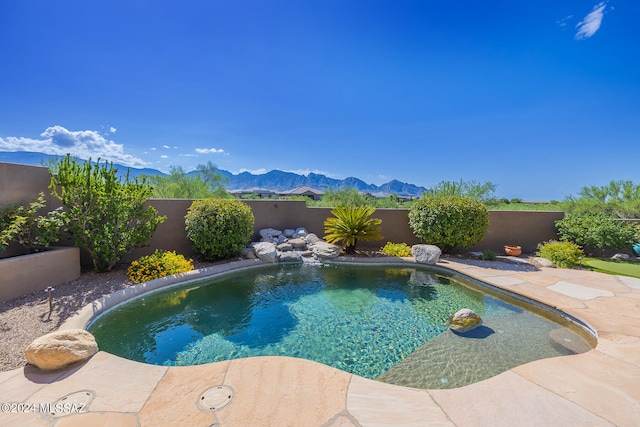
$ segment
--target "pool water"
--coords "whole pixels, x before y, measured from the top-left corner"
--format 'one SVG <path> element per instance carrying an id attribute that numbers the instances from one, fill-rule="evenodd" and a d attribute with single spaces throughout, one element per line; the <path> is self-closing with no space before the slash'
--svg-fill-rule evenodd
<path id="1" fill-rule="evenodd" d="M 342 265 L 302 265 L 271 266 L 227 274 L 207 281 L 153 293 L 118 306 L 97 319 L 88 329 L 96 338 L 100 349 L 133 360 L 160 365 L 193 365 L 246 357 L 279 355 L 309 359 L 364 377 L 401 385 L 423 388 L 452 388 L 479 381 L 529 361 L 587 351 L 592 347 L 577 329 L 560 325 L 515 305 L 481 292 L 479 287 L 459 276 L 425 268 Z M 447 317 L 462 308 L 471 308 L 483 318 L 483 326 L 462 336 L 447 329 Z"/>

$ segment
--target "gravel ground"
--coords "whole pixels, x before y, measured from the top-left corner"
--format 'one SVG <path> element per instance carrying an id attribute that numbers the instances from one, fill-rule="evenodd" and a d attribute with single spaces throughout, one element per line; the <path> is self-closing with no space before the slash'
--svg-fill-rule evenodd
<path id="1" fill-rule="evenodd" d="M 79 279 L 57 286 L 53 292 L 53 311 L 49 317 L 48 293 L 44 291 L 34 293 L 6 302 L 0 302 L 0 371 L 6 371 L 25 366 L 27 362 L 24 355 L 24 351 L 33 340 L 43 335 L 58 329 L 71 315 L 87 304 L 105 295 L 133 285 L 126 275 L 126 266 L 120 266 L 110 272 L 104 273 L 97 273 L 91 270 L 83 271 Z M 214 264 L 194 261 L 194 268 L 202 268 Z"/>

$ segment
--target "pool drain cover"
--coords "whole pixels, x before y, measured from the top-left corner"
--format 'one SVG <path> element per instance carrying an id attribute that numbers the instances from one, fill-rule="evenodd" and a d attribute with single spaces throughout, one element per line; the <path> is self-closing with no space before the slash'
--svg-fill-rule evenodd
<path id="1" fill-rule="evenodd" d="M 205 391 L 200 397 L 198 401 L 198 406 L 205 411 L 213 411 L 221 409 L 231 402 L 233 395 L 233 390 L 227 386 L 216 386 Z"/>
<path id="2" fill-rule="evenodd" d="M 88 412 L 88 408 L 94 398 L 93 392 L 89 391 L 79 391 L 70 394 L 58 400 L 49 406 L 49 416 L 56 418 L 63 417 L 68 415 L 79 414 Z"/>

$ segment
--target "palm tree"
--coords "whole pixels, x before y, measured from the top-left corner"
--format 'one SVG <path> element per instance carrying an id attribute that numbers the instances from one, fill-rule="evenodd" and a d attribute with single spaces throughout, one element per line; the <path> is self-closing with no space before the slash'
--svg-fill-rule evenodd
<path id="1" fill-rule="evenodd" d="M 384 237 L 380 234 L 381 230 L 380 224 L 383 220 L 376 218 L 368 218 L 375 212 L 375 208 L 363 205 L 361 206 L 338 206 L 330 211 L 335 216 L 327 218 L 324 223 L 325 231 L 324 239 L 328 242 L 334 244 L 342 241 L 342 248 L 348 253 L 354 253 L 358 240 L 380 240 Z"/>

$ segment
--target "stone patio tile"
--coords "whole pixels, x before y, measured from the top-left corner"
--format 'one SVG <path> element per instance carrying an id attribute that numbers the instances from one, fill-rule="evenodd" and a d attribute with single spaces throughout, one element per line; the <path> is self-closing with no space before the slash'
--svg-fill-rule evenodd
<path id="1" fill-rule="evenodd" d="M 528 283 L 523 283 L 523 284 L 511 286 L 509 290 L 531 299 L 545 304 L 558 309 L 565 309 L 576 308 L 578 309 L 585 308 L 584 302 L 571 297 L 554 292 L 546 288 Z"/>
<path id="2" fill-rule="evenodd" d="M 588 426 L 613 426 L 613 424 L 583 408 L 509 371 L 487 380 L 458 389 L 442 390 L 430 390 L 429 392 L 455 425 L 460 426 L 494 427 L 499 426 L 543 426 L 547 427 Z"/>
<path id="3" fill-rule="evenodd" d="M 326 424 L 321 427 L 361 427 L 359 424 L 351 420 L 348 415 L 338 415 L 335 419 L 331 420 Z"/>
<path id="4" fill-rule="evenodd" d="M 552 285 L 558 281 L 557 277 L 550 276 L 540 272 L 524 272 L 517 274 L 517 277 L 531 284 L 546 286 Z"/>
<path id="5" fill-rule="evenodd" d="M 640 278 L 636 278 L 624 276 L 616 276 L 616 278 L 626 286 L 631 289 L 640 290 Z"/>
<path id="6" fill-rule="evenodd" d="M 613 298 L 598 298 L 584 302 L 589 309 L 595 310 L 601 313 L 607 313 L 613 315 L 622 315 L 633 318 L 640 319 L 640 299 L 615 297 Z"/>
<path id="7" fill-rule="evenodd" d="M 63 397 L 74 392 L 87 390 L 95 393 L 95 397 L 89 406 L 89 411 L 94 412 L 106 411 L 125 412 L 138 412 L 142 407 L 168 368 L 140 363 L 121 358 L 104 352 L 99 352 L 73 374 L 42 389 L 33 395 L 31 399 L 40 402 L 54 402 Z"/>
<path id="8" fill-rule="evenodd" d="M 522 284 L 526 282 L 516 277 L 513 277 L 509 275 L 505 275 L 503 276 L 487 276 L 482 278 L 482 280 L 501 287 L 509 287 L 513 285 Z"/>
<path id="9" fill-rule="evenodd" d="M 611 333 L 603 332 L 599 334 L 599 340 L 596 349 L 601 352 L 615 358 L 636 365 L 634 366 L 640 367 L 640 337 L 635 337 Z"/>
<path id="10" fill-rule="evenodd" d="M 40 389 L 49 384 L 73 374 L 80 367 L 77 366 L 68 370 L 47 371 L 43 371 L 28 364 L 27 366 L 4 373 L 2 382 L 0 382 L 0 401 L 5 402 L 23 402 L 27 401 L 32 402 L 29 398 Z M 46 402 L 34 402 L 37 403 L 48 403 Z"/>
<path id="11" fill-rule="evenodd" d="M 179 367 L 170 367 L 166 374 L 158 384 L 139 414 L 141 426 L 156 426 L 163 425 L 180 426 L 185 425 L 194 426 L 210 426 L 214 421 L 214 416 L 212 412 L 205 412 L 200 410 L 197 404 L 200 397 L 206 390 L 222 384 L 229 363 L 229 361 L 203 365 Z"/>
<path id="12" fill-rule="evenodd" d="M 55 427 L 85 427 L 89 426 L 94 427 L 138 427 L 137 417 L 133 414 L 117 413 L 89 413 L 65 417 L 60 419 L 55 425 Z"/>
<path id="13" fill-rule="evenodd" d="M 455 426 L 425 390 L 419 390 L 396 386 L 354 376 L 349 387 L 347 402 L 347 410 L 358 422 L 362 427 L 379 426 Z"/>
<path id="14" fill-rule="evenodd" d="M 640 418 L 640 368 L 602 353 L 597 350 L 593 350 L 589 352 L 567 358 L 555 358 L 531 363 L 514 368 L 513 372 L 573 402 L 618 426 L 637 426 Z M 564 419 L 571 419 L 565 415 Z"/>
<path id="15" fill-rule="evenodd" d="M 585 301 L 601 297 L 613 297 L 614 293 L 610 291 L 598 288 L 563 281 L 559 281 L 553 285 L 547 287 L 546 289 L 577 299 Z"/>
<path id="16" fill-rule="evenodd" d="M 345 411 L 347 390 L 351 375 L 347 373 L 318 363 L 295 358 L 283 357 L 259 357 L 255 358 L 231 360 L 223 385 L 231 387 L 235 392 L 232 403 L 215 413 L 221 426 L 310 426 L 323 425 Z"/>
<path id="17" fill-rule="evenodd" d="M 623 335 L 636 336 L 640 336 L 640 323 L 637 318 L 624 316 L 625 315 L 613 315 L 606 313 L 599 313 L 594 310 L 586 309 L 581 310 L 579 309 L 568 309 L 567 312 L 575 316 L 589 324 L 594 329 L 598 331 L 598 333 L 605 332 L 614 332 Z"/>
<path id="18" fill-rule="evenodd" d="M 0 412 L 0 427 L 8 427 L 12 426 L 21 427 L 51 427 L 51 421 L 41 414 L 28 412 L 26 413 L 4 413 Z M 12 401 L 2 401 L 5 402 L 14 402 Z"/>

